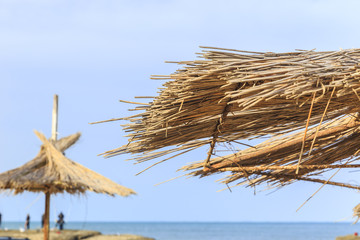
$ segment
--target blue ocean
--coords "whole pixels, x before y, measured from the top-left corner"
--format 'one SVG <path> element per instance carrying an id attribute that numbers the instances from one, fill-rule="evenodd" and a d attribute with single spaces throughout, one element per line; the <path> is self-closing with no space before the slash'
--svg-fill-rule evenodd
<path id="1" fill-rule="evenodd" d="M 96 230 L 106 234 L 135 234 L 154 238 L 157 240 L 333 240 L 338 236 L 352 234 L 355 232 L 360 232 L 360 225 L 354 225 L 350 223 L 256 223 L 198 222 L 67 222 L 64 228 L 71 229 Z M 2 228 L 15 229 L 23 228 L 24 222 L 3 222 Z M 35 229 L 40 227 L 40 223 L 34 221 L 30 227 Z"/>

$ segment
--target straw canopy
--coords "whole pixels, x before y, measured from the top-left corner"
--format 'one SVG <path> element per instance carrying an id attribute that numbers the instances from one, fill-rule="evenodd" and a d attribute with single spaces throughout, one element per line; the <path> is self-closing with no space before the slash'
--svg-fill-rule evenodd
<path id="1" fill-rule="evenodd" d="M 183 67 L 171 75 L 153 76 L 153 79 L 169 79 L 160 90 L 159 96 L 154 97 L 152 102 L 144 104 L 131 102 L 139 105 L 133 110 L 140 110 L 140 113 L 126 118 L 108 120 L 128 120 L 128 124 L 123 125 L 124 130 L 129 133 L 129 144 L 104 153 L 105 158 L 127 153 L 136 154 L 134 160 L 141 162 L 161 158 L 156 164 L 170 159 L 203 146 L 208 146 L 209 150 L 202 161 L 185 166 L 182 170 L 188 171 L 188 175 L 204 177 L 215 173 L 228 172 L 222 183 L 244 184 L 251 186 L 266 183 L 276 187 L 302 180 L 358 189 L 358 186 L 321 179 L 319 175 L 328 170 L 360 166 L 352 163 L 359 159 L 360 141 L 360 121 L 358 115 L 360 108 L 360 49 L 321 52 L 300 50 L 286 53 L 255 52 L 203 47 L 199 60 L 175 62 Z M 267 140 L 255 146 L 249 146 L 247 139 Z M 228 155 L 222 155 L 220 151 L 227 150 L 232 152 Z M 238 150 L 244 145 L 248 145 L 248 149 Z"/>
<path id="2" fill-rule="evenodd" d="M 65 157 L 62 153 L 80 138 L 80 133 L 75 134 L 61 139 L 55 142 L 47 140 L 43 134 L 36 131 L 35 132 L 43 144 L 39 153 L 35 158 L 24 165 L 18 168 L 0 174 L 0 189 L 8 189 L 13 190 L 16 195 L 24 191 L 39 192 L 46 192 L 53 194 L 67 192 L 71 194 L 83 194 L 87 190 L 99 193 L 104 193 L 113 196 L 116 194 L 122 196 L 127 196 L 133 194 L 137 194 L 133 190 L 120 185 L 101 175 Z"/>
<path id="3" fill-rule="evenodd" d="M 360 218 L 360 204 L 356 205 L 353 209 L 353 217 L 356 217 L 356 221 L 355 219 L 354 224 L 358 222 Z"/>

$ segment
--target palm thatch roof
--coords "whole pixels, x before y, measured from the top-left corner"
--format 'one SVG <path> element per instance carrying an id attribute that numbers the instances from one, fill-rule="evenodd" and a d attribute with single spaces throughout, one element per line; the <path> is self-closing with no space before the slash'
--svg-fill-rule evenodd
<path id="1" fill-rule="evenodd" d="M 128 153 L 135 154 L 134 160 L 141 162 L 161 158 L 156 164 L 170 159 L 203 146 L 209 146 L 208 154 L 199 162 L 185 166 L 181 169 L 187 171 L 189 175 L 202 177 L 217 173 L 228 172 L 223 183 L 243 184 L 253 186 L 263 183 L 267 183 L 274 186 L 281 186 L 301 180 L 359 189 L 359 186 L 331 181 L 320 177 L 323 172 L 334 169 L 360 167 L 352 162 L 359 159 L 360 137 L 358 113 L 360 109 L 360 49 L 349 49 L 337 51 L 308 51 L 300 50 L 286 53 L 256 52 L 204 47 L 199 60 L 175 62 L 183 67 L 172 74 L 153 76 L 153 79 L 168 79 L 160 90 L 160 94 L 149 103 L 128 102 L 139 105 L 133 110 L 140 110 L 138 114 L 124 118 L 107 120 L 127 120 L 129 123 L 123 125 L 123 129 L 128 132 L 129 144 L 117 148 L 104 153 L 105 158 Z M 267 140 L 257 145 L 238 151 L 238 146 L 247 145 L 249 139 Z M 219 149 L 234 149 L 230 155 L 221 155 Z"/>
<path id="2" fill-rule="evenodd" d="M 13 190 L 15 194 L 21 193 L 24 191 L 39 192 L 60 193 L 67 192 L 73 194 L 83 194 L 87 190 L 99 193 L 104 193 L 113 196 L 116 194 L 122 196 L 127 196 L 133 194 L 137 194 L 133 190 L 120 185 L 101 175 L 67 158 L 63 154 L 64 150 L 74 144 L 80 138 L 80 133 L 74 134 L 54 142 L 46 139 L 44 135 L 36 131 L 35 133 L 43 143 L 39 154 L 32 160 L 20 167 L 0 174 L 0 189 L 8 189 Z"/>

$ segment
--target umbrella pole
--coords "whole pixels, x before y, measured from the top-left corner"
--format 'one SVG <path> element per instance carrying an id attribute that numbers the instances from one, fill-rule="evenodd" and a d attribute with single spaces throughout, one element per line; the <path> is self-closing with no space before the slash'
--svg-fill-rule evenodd
<path id="1" fill-rule="evenodd" d="M 45 195 L 45 211 L 44 228 L 44 240 L 49 240 L 49 221 L 50 199 L 50 192 L 46 192 Z"/>
<path id="2" fill-rule="evenodd" d="M 52 114 L 52 134 L 51 139 L 55 142 L 57 139 L 58 116 L 58 95 L 54 95 L 53 109 Z M 49 223 L 50 203 L 50 192 L 48 191 L 46 192 L 45 193 L 45 210 L 44 229 L 44 240 L 49 240 Z"/>
<path id="3" fill-rule="evenodd" d="M 54 95 L 53 109 L 52 114 L 52 131 L 51 129 L 52 134 L 51 139 L 55 142 L 57 140 L 57 136 L 58 120 L 58 95 Z"/>

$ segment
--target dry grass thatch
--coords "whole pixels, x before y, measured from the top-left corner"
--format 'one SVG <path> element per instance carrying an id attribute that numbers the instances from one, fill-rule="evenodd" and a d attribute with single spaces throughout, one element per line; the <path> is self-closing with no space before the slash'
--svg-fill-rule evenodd
<path id="1" fill-rule="evenodd" d="M 358 222 L 360 218 L 360 204 L 356 205 L 353 209 L 353 217 L 356 217 L 356 221 L 355 219 L 354 224 Z"/>
<path id="2" fill-rule="evenodd" d="M 32 160 L 20 167 L 0 174 L 0 189 L 8 189 L 13 190 L 15 194 L 21 193 L 24 191 L 58 193 L 67 192 L 73 194 L 81 194 L 88 190 L 98 193 L 104 193 L 113 196 L 116 194 L 122 196 L 127 196 L 133 194 L 137 194 L 133 190 L 120 185 L 101 175 L 65 157 L 63 153 L 66 149 L 75 143 L 80 137 L 79 133 L 63 138 L 58 141 L 54 142 L 47 140 L 43 134 L 35 131 L 36 134 L 43 143 L 39 154 Z"/>
<path id="3" fill-rule="evenodd" d="M 123 125 L 124 130 L 129 133 L 129 144 L 104 153 L 104 156 L 109 157 L 127 153 L 138 154 L 134 159 L 139 162 L 162 158 L 161 162 L 203 146 L 209 146 L 208 154 L 203 161 L 185 166 L 182 170 L 190 171 L 187 175 L 204 176 L 221 172 L 230 173 L 223 179 L 223 183 L 243 184 L 253 186 L 264 183 L 277 187 L 301 180 L 359 189 L 360 187 L 319 178 L 321 173 L 334 169 L 360 167 L 352 162 L 359 159 L 360 137 L 358 113 L 360 109 L 360 49 L 321 52 L 300 50 L 288 53 L 254 52 L 204 47 L 199 60 L 178 62 L 183 67 L 171 75 L 161 76 L 153 76 L 153 79 L 171 79 L 161 87 L 160 94 L 147 104 L 134 103 L 140 105 L 133 109 L 142 111 L 134 116 L 114 120 L 128 120 L 128 124 Z M 244 150 L 236 150 L 238 145 L 246 145 L 247 139 L 260 139 L 264 137 L 270 139 L 256 146 L 251 146 Z M 219 145 L 234 150 L 231 155 L 219 156 Z"/>

